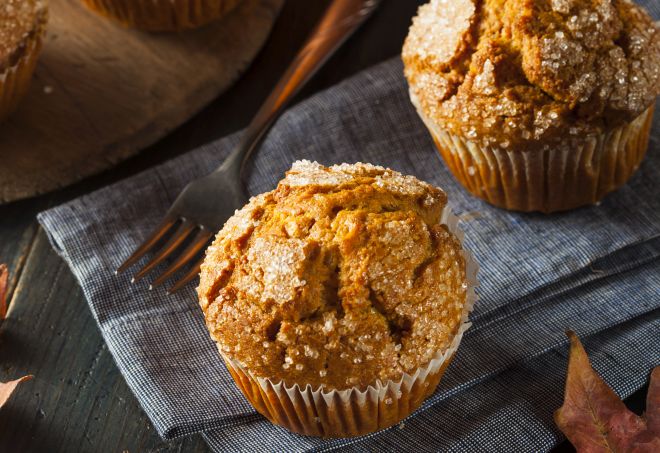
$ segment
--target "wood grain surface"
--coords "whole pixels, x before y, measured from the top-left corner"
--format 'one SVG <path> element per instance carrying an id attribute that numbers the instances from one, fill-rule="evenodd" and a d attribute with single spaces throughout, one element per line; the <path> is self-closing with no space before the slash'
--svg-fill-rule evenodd
<path id="1" fill-rule="evenodd" d="M 197 115 L 154 145 L 112 169 L 50 194 L 0 206 L 0 262 L 7 262 L 11 268 L 10 307 L 7 319 L 0 324 L 0 381 L 7 381 L 25 374 L 34 374 L 36 378 L 22 384 L 0 412 L 0 452 L 110 452 L 114 453 L 179 452 L 204 452 L 209 450 L 199 435 L 166 442 L 160 439 L 121 376 L 105 346 L 77 283 L 67 267 L 51 248 L 35 220 L 38 212 L 132 175 L 166 160 L 244 127 L 285 68 L 327 4 L 329 0 L 288 0 L 263 50 L 238 83 Z M 410 20 L 421 0 L 386 0 L 380 9 L 315 78 L 300 97 L 305 97 L 334 84 L 360 70 L 398 54 Z M 643 411 L 646 389 L 642 389 L 626 401 L 637 413 Z M 555 453 L 574 451 L 568 442 L 555 449 Z M 285 451 L 273 444 L 272 451 Z"/>
<path id="2" fill-rule="evenodd" d="M 284 0 L 245 0 L 225 18 L 201 29 L 179 33 L 149 33 L 125 29 L 89 11 L 77 0 L 51 0 L 47 35 L 30 91 L 15 114 L 0 126 L 0 202 L 12 201 L 59 188 L 110 167 L 140 151 L 186 120 L 232 84 L 252 61 L 267 38 Z"/>

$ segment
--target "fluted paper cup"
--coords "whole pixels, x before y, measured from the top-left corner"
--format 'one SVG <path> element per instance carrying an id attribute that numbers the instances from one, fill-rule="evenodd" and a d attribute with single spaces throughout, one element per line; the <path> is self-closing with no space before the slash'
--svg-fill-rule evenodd
<path id="1" fill-rule="evenodd" d="M 237 385 L 256 410 L 274 423 L 299 434 L 324 437 L 349 437 L 363 435 L 383 429 L 396 424 L 417 409 L 426 398 L 434 392 L 440 380 L 455 354 L 465 332 L 471 326 L 467 319 L 477 299 L 476 293 L 478 265 L 469 251 L 462 249 L 466 265 L 466 279 L 468 285 L 461 323 L 449 347 L 436 353 L 431 361 L 411 374 L 405 373 L 396 381 L 376 381 L 365 388 L 356 387 L 343 390 L 325 390 L 321 387 L 314 389 L 309 385 L 302 387 L 297 384 L 289 385 L 283 381 L 275 382 L 267 378 L 255 376 L 246 368 L 220 350 L 222 356 Z M 458 218 L 452 214 L 449 208 L 445 207 L 440 221 L 463 243 L 463 233 L 458 227 Z"/>
<path id="2" fill-rule="evenodd" d="M 45 20 L 32 35 L 28 37 L 22 55 L 15 63 L 0 74 L 0 122 L 15 110 L 18 105 L 27 92 L 34 72 L 42 45 L 42 39 L 45 29 Z"/>
<path id="3" fill-rule="evenodd" d="M 147 31 L 177 31 L 199 27 L 224 16 L 236 7 L 242 0 L 81 0 L 87 7 L 127 27 L 135 28 Z"/>
<path id="4" fill-rule="evenodd" d="M 549 213 L 597 203 L 607 194 L 624 185 L 637 169 L 644 157 L 648 144 L 654 109 L 653 105 L 633 121 L 598 135 L 589 135 L 571 138 L 570 144 L 560 146 L 540 145 L 524 150 L 506 149 L 496 145 L 484 146 L 442 128 L 425 115 L 415 96 L 411 92 L 411 98 L 420 116 L 429 130 L 447 166 L 458 181 L 472 194 L 498 207 L 518 211 L 538 211 Z"/>

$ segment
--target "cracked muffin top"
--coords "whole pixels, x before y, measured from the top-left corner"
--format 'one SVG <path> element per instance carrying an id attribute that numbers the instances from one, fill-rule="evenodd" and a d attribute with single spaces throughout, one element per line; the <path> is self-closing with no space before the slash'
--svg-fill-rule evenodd
<path id="1" fill-rule="evenodd" d="M 46 21 L 47 11 L 45 2 L 38 0 L 0 0 L 0 72 L 14 65 L 23 54 L 25 46 L 29 37 L 34 34 L 40 32 Z"/>
<path id="2" fill-rule="evenodd" d="M 227 222 L 207 251 L 202 267 L 198 295 L 210 334 L 223 354 L 239 362 L 256 376 L 314 388 L 343 389 L 393 379 L 427 364 L 437 352 L 445 352 L 460 327 L 467 293 L 465 262 L 459 242 L 439 220 L 447 199 L 444 192 L 411 176 L 368 164 L 325 166 L 307 161 L 295 163 L 275 190 L 253 198 Z"/>
<path id="3" fill-rule="evenodd" d="M 631 121 L 652 105 L 660 91 L 660 30 L 643 9 L 625 0 L 432 0 L 420 8 L 407 37 L 402 54 L 413 100 L 425 116 L 437 124 L 467 138 L 500 144 L 504 148 L 515 144 L 559 140 L 566 134 L 575 136 L 602 132 Z"/>

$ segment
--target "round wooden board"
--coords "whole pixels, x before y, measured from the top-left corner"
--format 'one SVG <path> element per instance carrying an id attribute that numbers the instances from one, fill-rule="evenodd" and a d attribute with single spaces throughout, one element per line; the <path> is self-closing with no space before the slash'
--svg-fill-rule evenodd
<path id="1" fill-rule="evenodd" d="M 227 17 L 202 29 L 176 34 L 151 34 L 122 28 L 89 11 L 76 0 L 51 0 L 48 32 L 30 91 L 17 110 L 0 128 L 0 203 L 21 199 L 59 188 L 106 169 L 140 151 L 185 121 L 231 85 L 248 66 L 264 43 L 285 0 L 245 0 Z"/>

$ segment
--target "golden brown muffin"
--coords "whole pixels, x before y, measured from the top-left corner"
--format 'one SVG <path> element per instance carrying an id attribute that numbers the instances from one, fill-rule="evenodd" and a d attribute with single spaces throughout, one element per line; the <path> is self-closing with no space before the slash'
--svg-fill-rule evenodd
<path id="1" fill-rule="evenodd" d="M 296 162 L 275 190 L 254 198 L 228 221 L 207 252 L 198 292 L 208 329 L 221 351 L 233 373 L 247 370 L 250 376 L 304 389 L 345 390 L 398 380 L 405 374 L 411 375 L 450 347 L 465 319 L 467 294 L 466 263 L 459 240 L 439 220 L 447 199 L 442 191 L 415 178 L 368 164 L 340 165 L 327 168 L 307 161 Z M 317 435 L 347 435 L 315 426 L 302 428 L 288 425 L 290 429 Z M 277 423 L 281 420 L 251 398 L 251 384 L 247 389 L 238 377 L 237 381 L 256 408 Z M 424 397 L 434 391 L 435 385 L 422 386 Z"/>
<path id="2" fill-rule="evenodd" d="M 92 10 L 119 23 L 124 26 L 149 31 L 178 31 L 200 27 L 225 16 L 239 4 L 241 0 L 81 0 L 84 4 Z"/>
<path id="3" fill-rule="evenodd" d="M 413 102 L 430 130 L 447 164 L 457 178 L 473 193 L 496 205 L 514 210 L 551 212 L 597 202 L 607 193 L 625 183 L 640 163 L 646 150 L 654 102 L 660 91 L 660 33 L 650 17 L 638 6 L 622 0 L 434 0 L 420 8 L 403 49 L 403 60 Z"/>
<path id="4" fill-rule="evenodd" d="M 37 0 L 0 0 L 0 122 L 13 111 L 27 91 L 36 63 L 41 46 L 47 20 L 47 7 L 45 2 Z"/>

